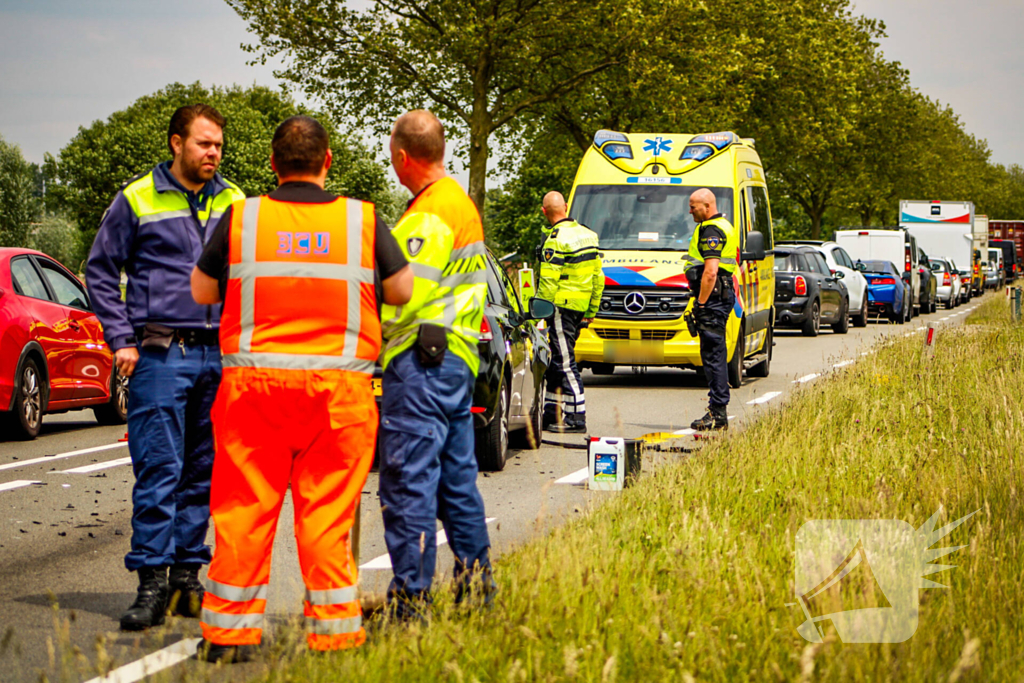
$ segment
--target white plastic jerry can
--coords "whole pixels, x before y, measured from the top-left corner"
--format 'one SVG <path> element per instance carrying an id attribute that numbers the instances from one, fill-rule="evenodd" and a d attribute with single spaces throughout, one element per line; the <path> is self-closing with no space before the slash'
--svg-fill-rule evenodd
<path id="1" fill-rule="evenodd" d="M 615 491 L 622 490 L 625 485 L 625 446 L 624 439 L 611 437 L 594 437 L 589 444 L 589 489 L 594 490 Z"/>

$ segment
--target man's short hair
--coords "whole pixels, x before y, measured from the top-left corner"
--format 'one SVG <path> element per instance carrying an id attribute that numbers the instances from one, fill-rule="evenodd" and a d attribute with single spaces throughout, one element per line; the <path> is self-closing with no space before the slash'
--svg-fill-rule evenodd
<path id="1" fill-rule="evenodd" d="M 200 103 L 179 107 L 172 115 L 168 130 L 168 148 L 173 156 L 174 150 L 171 144 L 171 138 L 175 135 L 180 136 L 183 141 L 188 138 L 191 125 L 195 119 L 200 117 L 205 118 L 223 129 L 226 121 L 222 114 L 212 106 Z"/>
<path id="2" fill-rule="evenodd" d="M 410 157 L 422 162 L 435 164 L 443 162 L 445 147 L 444 128 L 440 121 L 430 112 L 426 110 L 413 110 L 399 117 L 395 124 L 392 137 L 397 148 L 405 150 Z"/>
<path id="3" fill-rule="evenodd" d="M 329 138 L 326 129 L 314 118 L 298 114 L 287 119 L 278 126 L 272 139 L 272 154 L 277 173 L 283 177 L 319 174 L 323 168 L 329 147 Z"/>

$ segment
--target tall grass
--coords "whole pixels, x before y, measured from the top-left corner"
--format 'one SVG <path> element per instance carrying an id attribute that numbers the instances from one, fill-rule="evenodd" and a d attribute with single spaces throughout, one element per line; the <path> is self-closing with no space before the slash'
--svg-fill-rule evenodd
<path id="1" fill-rule="evenodd" d="M 265 664 L 263 680 L 305 682 L 350 681 L 729 681 L 746 680 L 915 681 L 1020 680 L 1024 661 L 1024 568 L 1021 449 L 1024 438 L 1024 326 L 1009 322 L 1004 299 L 989 300 L 977 313 L 986 325 L 939 331 L 933 357 L 923 350 L 920 337 L 891 339 L 853 366 L 826 377 L 747 427 L 661 469 L 620 494 L 609 494 L 579 518 L 501 557 L 495 566 L 500 590 L 493 608 L 483 613 L 460 609 L 442 590 L 428 626 L 377 625 L 364 649 L 322 657 L 300 656 Z M 931 577 L 949 588 L 921 590 L 920 623 L 916 635 L 901 644 L 844 644 L 833 637 L 818 646 L 805 642 L 795 630 L 805 617 L 794 603 L 794 536 L 808 519 L 897 518 L 918 527 L 942 505 L 942 524 L 979 509 L 979 513 L 945 539 L 945 544 L 968 546 L 942 560 L 958 567 Z"/>

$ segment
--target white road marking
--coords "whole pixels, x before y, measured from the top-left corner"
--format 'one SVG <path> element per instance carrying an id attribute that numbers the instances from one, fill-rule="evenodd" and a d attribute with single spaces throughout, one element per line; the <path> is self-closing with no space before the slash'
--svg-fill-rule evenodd
<path id="1" fill-rule="evenodd" d="M 131 463 L 131 457 L 122 458 L 93 464 L 62 471 L 51 472 L 51 474 L 84 474 L 113 467 L 129 464 Z"/>
<path id="2" fill-rule="evenodd" d="M 909 337 L 913 336 L 913 333 L 906 333 L 905 332 L 904 337 Z"/>
<path id="3" fill-rule="evenodd" d="M 581 483 L 587 479 L 589 475 L 589 466 L 573 472 L 555 481 L 555 484 L 575 485 Z"/>
<path id="4" fill-rule="evenodd" d="M 944 321 L 949 320 L 949 316 L 942 318 L 940 318 L 940 321 Z"/>
<path id="5" fill-rule="evenodd" d="M 373 559 L 359 567 L 360 570 L 369 570 L 388 569 L 392 567 L 390 557 L 387 553 Z M 437 546 L 445 545 L 448 541 L 443 529 L 437 532 L 436 539 Z M 497 520 L 493 517 L 489 517 L 484 521 L 488 524 Z M 585 474 L 588 468 L 584 468 Z"/>
<path id="6" fill-rule="evenodd" d="M 86 683 L 135 683 L 154 674 L 177 664 L 195 654 L 200 638 L 187 638 L 166 647 L 136 661 L 118 668 L 101 677 L 92 678 Z"/>
<path id="7" fill-rule="evenodd" d="M 926 327 L 924 326 L 919 326 L 918 328 L 917 326 L 917 331 L 922 331 L 926 329 Z"/>
<path id="8" fill-rule="evenodd" d="M 775 391 L 773 392 L 768 392 L 757 398 L 753 400 L 747 402 L 747 405 L 757 405 L 765 403 L 782 394 L 782 392 Z"/>
<path id="9" fill-rule="evenodd" d="M 96 452 L 118 448 L 127 447 L 127 442 L 124 442 L 83 449 L 50 456 L 40 457 L 23 461 L 8 463 L 0 465 L 0 471 L 10 469 L 32 465 Z"/>
<path id="10" fill-rule="evenodd" d="M 797 379 L 792 383 L 805 383 L 813 380 L 820 376 L 816 373 L 812 373 Z"/>
<path id="11" fill-rule="evenodd" d="M 16 480 L 0 484 L 0 491 L 12 490 L 40 483 L 35 480 Z"/>
<path id="12" fill-rule="evenodd" d="M 833 368 L 840 368 L 848 366 L 856 362 L 855 361 L 855 360 L 850 359 L 852 360 L 846 360 L 839 363 L 833 365 Z"/>
<path id="13" fill-rule="evenodd" d="M 686 429 L 677 430 L 672 434 L 683 436 L 693 435 L 696 431 L 690 428 L 684 428 Z"/>

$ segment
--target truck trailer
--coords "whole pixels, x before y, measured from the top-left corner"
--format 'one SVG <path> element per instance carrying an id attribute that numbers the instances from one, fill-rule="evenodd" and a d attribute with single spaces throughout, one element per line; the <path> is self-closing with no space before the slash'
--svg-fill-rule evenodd
<path id="1" fill-rule="evenodd" d="M 1014 245 L 1016 258 L 1012 264 L 1007 264 L 1007 277 L 1009 281 L 1021 276 L 1024 265 L 1024 220 L 993 220 L 989 220 L 989 238 L 1012 241 Z"/>
<path id="2" fill-rule="evenodd" d="M 981 268 L 982 255 L 987 255 L 988 244 L 987 217 L 974 215 L 974 203 L 932 200 L 900 200 L 900 226 L 909 230 L 916 238 L 922 249 L 931 257 L 952 260 L 958 270 L 969 271 L 972 292 L 978 294 L 983 292 L 984 274 Z"/>

